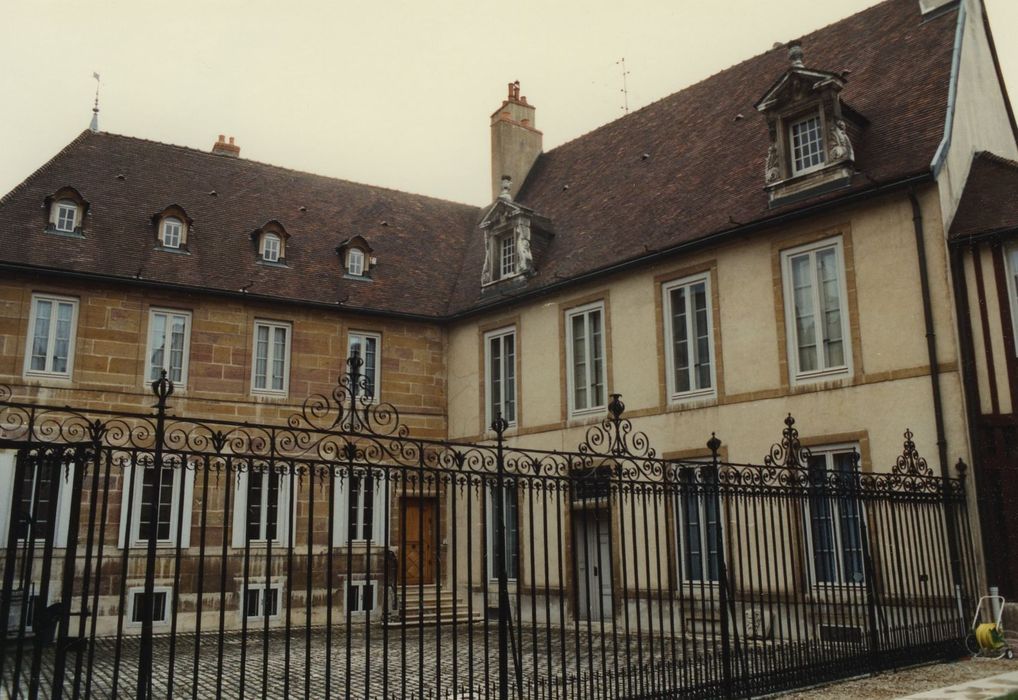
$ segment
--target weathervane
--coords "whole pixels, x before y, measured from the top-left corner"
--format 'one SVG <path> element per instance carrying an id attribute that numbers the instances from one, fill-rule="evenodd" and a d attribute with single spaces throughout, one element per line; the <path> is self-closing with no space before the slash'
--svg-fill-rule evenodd
<path id="1" fill-rule="evenodd" d="M 99 129 L 98 124 L 99 102 L 99 98 L 100 76 L 98 72 L 93 72 L 93 78 L 95 79 L 97 84 L 93 109 L 93 116 L 89 127 L 91 132 L 97 133 Z"/>

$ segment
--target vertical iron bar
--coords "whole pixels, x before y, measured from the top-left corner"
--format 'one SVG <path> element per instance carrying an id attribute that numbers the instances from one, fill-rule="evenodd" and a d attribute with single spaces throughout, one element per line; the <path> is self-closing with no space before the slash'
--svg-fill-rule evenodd
<path id="1" fill-rule="evenodd" d="M 496 432 L 496 465 L 497 471 L 496 496 L 493 500 L 493 516 L 495 523 L 494 542 L 495 558 L 495 569 L 498 580 L 498 676 L 499 700 L 508 700 L 508 627 L 510 619 L 508 588 L 505 555 L 505 514 L 504 507 L 505 485 L 504 432 L 508 424 L 499 412 L 491 427 Z"/>

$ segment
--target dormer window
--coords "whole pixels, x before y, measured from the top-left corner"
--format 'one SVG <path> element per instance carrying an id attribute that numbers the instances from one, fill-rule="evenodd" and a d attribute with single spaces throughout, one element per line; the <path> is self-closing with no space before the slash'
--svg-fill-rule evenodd
<path id="1" fill-rule="evenodd" d="M 280 255 L 280 238 L 275 234 L 270 233 L 263 236 L 261 253 L 262 259 L 268 262 L 278 262 Z"/>
<path id="2" fill-rule="evenodd" d="M 756 108 L 766 117 L 769 137 L 764 170 L 764 185 L 772 207 L 815 196 L 823 192 L 850 185 L 855 169 L 852 139 L 861 136 L 866 123 L 865 118 L 841 100 L 841 92 L 846 83 L 845 74 L 805 67 L 801 46 L 794 42 L 789 48 L 790 68 L 778 79 L 758 102 Z"/>
<path id="3" fill-rule="evenodd" d="M 362 276 L 364 272 L 364 261 L 365 257 L 363 251 L 357 248 L 351 248 L 347 254 L 347 259 L 346 268 L 349 275 L 356 276 Z"/>
<path id="4" fill-rule="evenodd" d="M 354 236 L 340 244 L 336 250 L 339 256 L 345 273 L 344 277 L 366 280 L 370 279 L 368 275 L 369 271 L 377 265 L 377 259 L 370 254 L 374 251 L 363 236 Z"/>
<path id="5" fill-rule="evenodd" d="M 790 127 L 790 140 L 792 151 L 793 172 L 795 175 L 807 173 L 823 166 L 825 158 L 823 131 L 819 114 L 813 113 L 805 118 L 792 123 Z"/>
<path id="6" fill-rule="evenodd" d="M 65 235 L 82 236 L 83 221 L 88 205 L 77 191 L 72 187 L 64 187 L 45 199 L 48 209 L 48 219 L 47 231 Z"/>
<path id="7" fill-rule="evenodd" d="M 159 248 L 169 251 L 187 252 L 188 240 L 192 222 L 183 209 L 175 204 L 152 216 L 156 226 L 157 241 Z"/>
<path id="8" fill-rule="evenodd" d="M 79 209 L 76 203 L 70 200 L 62 200 L 56 203 L 55 229 L 60 232 L 69 233 L 73 233 L 77 227 L 78 213 Z"/>
<path id="9" fill-rule="evenodd" d="M 523 281 L 535 273 L 531 241 L 533 233 L 532 226 L 535 216 L 533 211 L 513 201 L 510 195 L 511 181 L 507 175 L 502 181 L 502 192 L 481 220 L 479 228 L 484 237 L 484 257 L 481 278 L 482 287 L 510 280 Z M 547 219 L 542 219 L 547 226 Z"/>
<path id="10" fill-rule="evenodd" d="M 167 217 L 162 220 L 160 238 L 161 244 L 166 248 L 179 249 L 183 239 L 183 222 L 179 219 L 175 217 Z"/>
<path id="11" fill-rule="evenodd" d="M 260 262 L 276 265 L 286 265 L 287 252 L 286 247 L 290 236 L 280 221 L 270 220 L 250 234 L 257 247 L 257 254 Z"/>

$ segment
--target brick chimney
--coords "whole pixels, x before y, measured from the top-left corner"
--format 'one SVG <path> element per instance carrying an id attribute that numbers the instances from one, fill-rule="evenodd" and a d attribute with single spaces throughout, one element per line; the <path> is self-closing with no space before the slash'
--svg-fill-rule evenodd
<path id="1" fill-rule="evenodd" d="M 234 137 L 230 135 L 228 143 L 224 134 L 220 134 L 217 141 L 211 149 L 211 153 L 235 158 L 239 157 L 240 147 L 234 143 Z"/>
<path id="2" fill-rule="evenodd" d="M 532 166 L 542 151 L 542 133 L 535 128 L 535 108 L 527 102 L 526 96 L 520 96 L 520 82 L 508 83 L 508 97 L 491 116 L 491 172 L 492 200 L 497 199 L 502 189 L 502 179 L 507 176 L 511 179 L 510 196 L 515 197 L 522 186 Z"/>

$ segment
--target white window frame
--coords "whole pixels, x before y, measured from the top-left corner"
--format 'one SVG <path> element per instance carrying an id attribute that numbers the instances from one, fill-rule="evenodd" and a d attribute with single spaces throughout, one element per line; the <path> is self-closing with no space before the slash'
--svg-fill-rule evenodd
<path id="1" fill-rule="evenodd" d="M 706 272 L 666 283 L 662 287 L 665 339 L 665 346 L 667 385 L 670 399 L 674 402 L 717 395 L 716 354 L 714 335 L 713 303 L 710 272 Z M 710 386 L 705 388 L 699 387 L 683 391 L 677 390 L 675 378 L 676 368 L 675 364 L 672 292 L 683 287 L 689 290 L 700 284 L 704 285 L 706 305 L 708 352 Z M 691 298 L 687 291 L 687 307 L 686 311 L 687 331 L 687 339 L 690 349 L 690 364 L 688 369 L 691 388 L 695 383 L 699 374 L 696 372 L 698 347 L 694 330 L 695 323 Z"/>
<path id="2" fill-rule="evenodd" d="M 266 586 L 264 579 L 259 581 L 249 580 L 246 588 L 242 586 L 241 589 L 238 613 L 241 620 L 264 620 L 266 617 L 270 620 L 278 619 L 284 607 L 283 596 L 283 583 L 273 582 Z M 265 600 L 266 588 L 275 594 L 276 598 L 275 613 L 265 616 Z M 258 612 L 253 615 L 248 614 L 247 603 L 248 592 L 257 592 L 259 597 L 257 602 Z"/>
<path id="3" fill-rule="evenodd" d="M 17 450 L 1 450 L 0 455 L 0 548 L 6 548 L 9 536 L 15 495 L 15 478 Z M 60 467 L 60 482 L 55 513 L 54 548 L 63 548 L 67 546 L 71 504 L 70 494 L 72 487 L 76 466 L 72 464 L 68 469 Z M 36 542 L 41 542 L 43 538 L 35 538 Z M 23 539 L 19 538 L 19 543 L 23 543 Z"/>
<path id="4" fill-rule="evenodd" d="M 159 379 L 153 376 L 153 369 L 167 370 L 167 377 L 174 382 L 175 387 L 181 389 L 186 387 L 188 379 L 189 358 L 192 318 L 191 312 L 165 308 L 152 307 L 149 312 L 148 323 L 148 339 L 145 360 L 145 383 Z M 169 363 L 170 351 L 166 344 L 169 335 L 166 331 L 170 328 L 170 323 L 174 316 L 184 319 L 184 332 L 182 354 L 181 374 L 179 379 L 174 379 Z M 153 333 L 154 325 L 154 320 L 157 315 L 166 316 L 166 323 L 164 327 L 163 350 L 163 364 L 157 368 L 153 365 L 152 360 L 155 349 Z"/>
<path id="5" fill-rule="evenodd" d="M 128 507 L 131 509 L 131 530 L 130 547 L 135 548 L 143 548 L 148 546 L 148 538 L 140 536 L 140 517 L 142 504 L 144 481 L 143 473 L 149 469 L 139 466 L 127 466 L 123 468 L 121 494 L 121 508 L 118 545 L 122 550 L 127 542 L 128 518 Z M 173 471 L 173 482 L 171 500 L 170 533 L 168 538 L 157 538 L 157 547 L 176 547 L 178 518 L 181 494 L 180 490 L 183 486 L 183 510 L 182 529 L 180 533 L 181 547 L 187 549 L 190 545 L 196 468 L 187 468 L 177 465 L 164 467 Z M 132 489 L 134 493 L 134 504 L 129 503 L 129 493 Z"/>
<path id="6" fill-rule="evenodd" d="M 367 340 L 375 340 L 375 345 L 374 361 L 372 369 L 374 376 L 374 393 L 369 400 L 373 403 L 380 401 L 382 369 L 382 335 L 376 332 L 349 330 L 347 336 L 347 359 L 351 359 L 354 342 L 360 342 L 362 347 L 366 347 Z M 363 362 L 360 371 L 361 377 L 366 377 L 367 362 L 366 353 L 361 352 L 360 358 Z M 359 391 L 355 387 L 354 389 L 359 396 Z M 344 371 L 348 371 L 349 365 L 347 365 Z"/>
<path id="7" fill-rule="evenodd" d="M 510 232 L 503 234 L 496 239 L 497 245 L 496 253 L 497 273 L 498 271 L 497 279 L 505 279 L 515 276 L 518 272 L 518 264 L 516 252 L 516 239 L 515 230 Z"/>
<path id="8" fill-rule="evenodd" d="M 499 342 L 501 363 L 499 380 L 503 386 L 499 393 L 500 399 L 497 407 L 511 428 L 516 425 L 519 411 L 517 365 L 519 347 L 518 338 L 515 325 L 484 333 L 484 376 L 486 419 L 485 427 L 490 426 L 495 419 L 495 406 L 493 406 L 494 386 L 495 378 L 492 374 L 492 342 Z M 506 415 L 506 394 L 505 387 L 507 370 L 511 367 L 512 373 L 513 412 L 511 420 Z M 505 350 L 505 340 L 508 336 L 512 338 L 513 348 L 513 356 L 510 364 L 507 360 Z"/>
<path id="9" fill-rule="evenodd" d="M 347 254 L 346 267 L 348 274 L 359 277 L 364 275 L 365 262 L 366 258 L 365 254 L 361 249 L 353 247 L 348 250 Z"/>
<path id="10" fill-rule="evenodd" d="M 142 628 L 143 622 L 134 620 L 134 616 L 135 610 L 139 597 L 144 595 L 145 588 L 142 586 L 128 588 L 127 593 L 127 609 L 124 621 L 126 627 L 135 628 Z M 153 627 L 169 626 L 170 622 L 173 599 L 173 590 L 171 586 L 164 586 L 158 585 L 153 587 L 153 595 L 160 593 L 165 593 L 165 595 L 162 619 L 152 620 Z"/>
<path id="11" fill-rule="evenodd" d="M 605 305 L 602 300 L 571 309 L 565 313 L 567 364 L 566 368 L 567 380 L 567 396 L 569 416 L 574 417 L 601 412 L 607 405 L 609 389 L 608 382 L 607 330 Z M 593 404 L 593 397 L 588 396 L 588 406 L 577 407 L 575 403 L 574 356 L 573 319 L 578 316 L 587 316 L 594 312 L 599 312 L 601 320 L 600 347 L 601 355 L 602 403 Z M 588 333 L 585 345 L 586 385 L 589 392 L 593 375 L 593 360 L 592 345 Z M 589 322 L 584 324 L 589 328 Z"/>
<path id="12" fill-rule="evenodd" d="M 53 204 L 53 216 L 52 220 L 53 226 L 53 230 L 60 233 L 72 234 L 76 232 L 79 226 L 80 216 L 80 205 L 70 199 L 62 199 Z M 71 228 L 64 228 L 60 226 L 62 212 L 66 210 L 72 210 L 72 216 Z"/>
<path id="13" fill-rule="evenodd" d="M 784 297 L 786 344 L 790 379 L 796 384 L 852 374 L 853 369 L 852 342 L 849 317 L 850 313 L 843 242 L 839 236 L 781 251 L 781 266 Z M 799 347 L 795 303 L 794 280 L 792 270 L 792 259 L 804 254 L 810 254 L 810 269 L 812 288 L 812 301 L 814 312 L 815 344 L 818 366 L 824 362 L 824 349 L 826 326 L 821 327 L 820 318 L 823 313 L 819 297 L 815 260 L 817 252 L 832 248 L 835 252 L 835 262 L 839 276 L 839 306 L 844 364 L 804 371 L 800 369 Z"/>
<path id="14" fill-rule="evenodd" d="M 344 586 L 344 611 L 355 617 L 364 616 L 374 616 L 379 610 L 379 582 L 377 578 L 357 578 L 351 579 L 348 576 Z M 359 602 L 363 597 L 363 588 L 368 587 L 372 593 L 371 597 L 372 607 L 370 610 L 357 610 L 349 609 L 350 593 L 350 587 L 358 588 L 362 590 L 358 597 Z"/>
<path id="15" fill-rule="evenodd" d="M 1013 242 L 1004 247 L 1005 265 L 1007 277 L 1008 294 L 1011 317 L 1016 356 L 1018 353 L 1018 242 Z M 980 264 L 977 258 L 974 264 Z"/>
<path id="16" fill-rule="evenodd" d="M 860 587 L 865 584 L 865 567 L 863 538 L 867 536 L 868 528 L 866 519 L 865 502 L 860 498 L 853 500 L 858 511 L 860 559 L 863 570 L 863 579 L 855 581 L 844 581 L 844 564 L 845 544 L 842 529 L 841 503 L 836 500 L 826 503 L 831 509 L 831 525 L 833 529 L 833 545 L 835 549 L 835 571 L 836 579 L 832 581 L 819 581 L 816 569 L 816 553 L 814 549 L 812 493 L 807 485 L 807 497 L 804 509 L 804 521 L 803 528 L 805 533 L 807 566 L 810 584 L 816 589 L 825 589 L 844 587 Z M 810 448 L 812 458 L 824 457 L 826 461 L 825 474 L 829 474 L 834 466 L 833 459 L 835 455 L 854 452 L 859 454 L 859 446 L 854 443 L 846 443 Z"/>
<path id="17" fill-rule="evenodd" d="M 344 469 L 343 474 L 334 477 L 336 481 L 337 495 L 334 506 L 333 529 L 334 535 L 333 539 L 335 546 L 340 547 L 351 545 L 385 546 L 385 527 L 390 514 L 389 483 L 385 476 L 385 470 L 356 467 L 351 469 Z M 372 534 L 370 541 L 360 537 L 353 537 L 349 530 L 349 518 L 351 495 L 350 481 L 351 473 L 355 476 L 363 477 L 369 475 L 374 481 L 371 530 Z M 363 507 L 363 490 L 360 490 L 358 507 Z"/>
<path id="18" fill-rule="evenodd" d="M 277 511 L 276 536 L 272 541 L 273 548 L 293 545 L 295 532 L 289 530 L 290 520 L 290 511 L 286 508 L 296 509 L 299 482 L 291 470 L 280 465 Z M 238 471 L 235 483 L 231 536 L 231 546 L 237 549 L 244 549 L 247 543 L 247 534 L 248 486 L 251 466 L 247 465 L 244 471 Z M 267 547 L 267 540 L 263 538 L 252 538 L 249 545 L 253 549 Z M 298 522 L 296 510 L 294 510 L 293 524 L 296 531 Z M 267 509 L 262 509 L 262 528 L 266 526 L 265 514 Z M 254 469 L 258 471 L 262 470 L 262 465 L 255 465 Z"/>
<path id="19" fill-rule="evenodd" d="M 288 395 L 291 363 L 292 324 L 285 322 L 280 322 L 256 319 L 253 324 L 251 360 L 251 393 L 257 395 L 284 396 Z M 283 364 L 283 389 L 275 389 L 271 388 L 272 367 L 277 359 L 275 355 L 275 344 L 273 336 L 276 329 L 283 329 L 285 333 L 285 342 Z M 266 357 L 265 387 L 257 387 L 258 340 L 258 330 L 263 327 L 269 330 L 269 338 Z"/>
<path id="20" fill-rule="evenodd" d="M 485 528 L 486 532 L 486 565 L 488 580 L 492 583 L 497 582 L 497 575 L 495 571 L 495 530 L 493 493 L 498 484 L 487 484 L 485 488 L 486 502 Z M 520 511 L 521 503 L 520 494 L 515 479 L 507 479 L 504 483 L 504 491 L 515 493 L 516 501 L 516 518 L 511 520 L 507 517 L 506 526 L 507 545 L 506 550 L 507 557 L 511 556 L 510 551 L 509 522 L 516 531 L 516 576 L 510 575 L 510 562 L 506 561 L 508 581 L 517 581 L 521 562 L 520 525 Z"/>
<path id="21" fill-rule="evenodd" d="M 179 218 L 175 216 L 166 216 L 161 220 L 160 227 L 160 243 L 164 248 L 173 249 L 179 249 L 185 244 L 185 223 Z M 170 226 L 174 226 L 178 229 L 174 232 L 175 240 L 172 244 L 169 242 L 171 238 L 170 231 Z"/>
<path id="22" fill-rule="evenodd" d="M 264 261 L 269 262 L 278 262 L 280 258 L 282 249 L 282 243 L 281 238 L 278 234 L 269 232 L 262 235 L 262 245 L 261 256 Z M 269 245 L 270 241 L 274 242 L 273 246 Z"/>
<path id="23" fill-rule="evenodd" d="M 73 375 L 73 369 L 76 341 L 76 329 L 78 320 L 79 300 L 74 298 L 48 294 L 33 294 L 31 298 L 31 306 L 25 350 L 24 367 L 24 376 L 59 378 L 68 379 Z M 40 301 L 51 302 L 53 311 L 50 316 L 48 334 L 45 369 L 37 370 L 32 368 L 32 363 L 37 317 L 38 305 Z M 57 311 L 60 304 L 69 304 L 72 308 L 68 341 L 67 362 L 66 371 L 60 372 L 52 370 L 56 340 Z"/>
<path id="24" fill-rule="evenodd" d="M 790 163 L 793 176 L 804 175 L 824 168 L 827 164 L 827 158 L 825 142 L 825 126 L 824 119 L 819 110 L 803 115 L 789 122 L 787 131 Z M 800 169 L 796 166 L 795 141 L 795 128 L 814 119 L 817 121 L 817 127 L 820 149 L 820 162 Z"/>
<path id="25" fill-rule="evenodd" d="M 675 500 L 677 556 L 678 560 L 678 572 L 681 585 L 700 584 L 713 586 L 719 584 L 721 567 L 725 554 L 724 530 L 725 520 L 723 504 L 720 495 L 720 484 L 714 486 L 719 490 L 709 495 L 704 490 L 711 487 L 703 481 L 707 462 L 702 465 L 694 464 L 679 468 L 678 473 L 683 476 L 688 473 L 693 475 L 692 481 L 682 481 L 676 488 Z M 714 546 L 709 541 L 709 531 L 707 513 L 707 497 L 712 494 L 717 500 L 717 527 L 721 528 L 722 538 L 722 548 L 718 553 L 718 579 L 703 578 L 703 574 L 709 571 L 710 550 Z M 692 495 L 696 499 L 701 563 L 700 578 L 695 578 L 688 565 L 687 556 L 689 549 L 687 506 L 686 500 Z"/>

